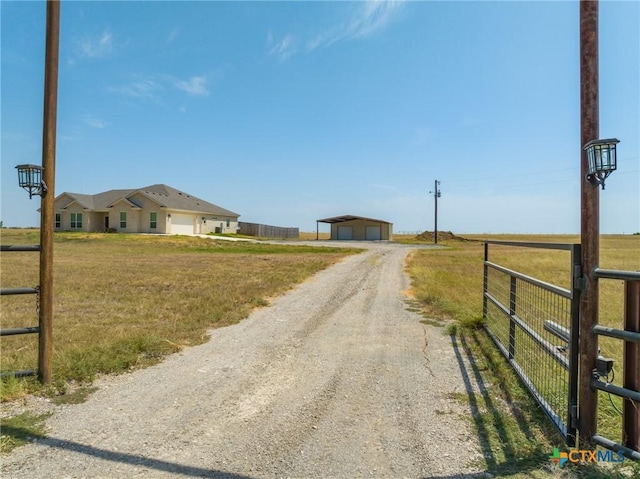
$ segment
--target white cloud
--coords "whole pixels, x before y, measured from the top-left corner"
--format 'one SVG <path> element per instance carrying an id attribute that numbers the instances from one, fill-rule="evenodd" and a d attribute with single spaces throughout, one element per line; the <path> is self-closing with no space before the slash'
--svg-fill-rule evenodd
<path id="1" fill-rule="evenodd" d="M 405 0 L 373 0 L 364 2 L 356 2 L 343 22 L 324 29 L 309 39 L 298 41 L 295 35 L 291 33 L 286 34 L 283 38 L 277 41 L 270 30 L 267 36 L 267 50 L 269 55 L 276 56 L 281 60 L 285 60 L 302 50 L 310 52 L 316 49 L 329 46 L 337 42 L 370 36 L 380 31 L 387 26 L 395 14 L 403 4 Z"/>
<path id="2" fill-rule="evenodd" d="M 136 98 L 155 100 L 158 100 L 157 93 L 163 89 L 162 85 L 153 77 L 146 77 L 144 78 L 139 78 L 127 85 L 115 87 L 111 87 L 110 90 Z"/>
<path id="3" fill-rule="evenodd" d="M 378 32 L 388 25 L 393 16 L 403 4 L 403 0 L 374 0 L 358 4 L 356 9 L 344 23 L 325 30 L 306 43 L 307 51 L 311 51 L 315 49 L 328 46 L 339 41 L 369 36 Z"/>
<path id="4" fill-rule="evenodd" d="M 205 97 L 209 95 L 209 92 L 206 87 L 207 79 L 203 76 L 195 76 L 186 81 L 181 80 L 175 81 L 175 86 L 179 89 L 184 91 L 193 96 L 201 96 Z"/>
<path id="5" fill-rule="evenodd" d="M 77 55 L 80 57 L 93 58 L 101 58 L 106 56 L 112 52 L 113 48 L 113 36 L 109 30 L 105 29 L 102 34 L 90 37 L 87 37 L 77 40 L 76 44 L 77 50 Z"/>
<path id="6" fill-rule="evenodd" d="M 86 124 L 94 128 L 98 128 L 100 129 L 105 128 L 109 125 L 106 121 L 102 120 L 91 115 L 84 115 L 83 120 Z"/>
<path id="7" fill-rule="evenodd" d="M 188 94 L 197 97 L 207 97 L 210 93 L 207 87 L 207 79 L 204 75 L 194 76 L 186 80 L 181 80 L 168 75 L 159 75 L 155 76 L 141 76 L 136 78 L 128 84 L 109 88 L 110 91 L 120 93 L 130 97 L 158 102 L 161 100 L 160 93 L 165 90 L 175 88 Z"/>
<path id="8" fill-rule="evenodd" d="M 296 52 L 295 41 L 293 34 L 288 34 L 283 38 L 279 41 L 276 42 L 273 37 L 271 30 L 268 35 L 267 41 L 268 53 L 271 55 L 277 56 L 280 60 L 285 60 L 290 57 Z"/>
<path id="9" fill-rule="evenodd" d="M 178 36 L 182 28 L 178 27 L 174 27 L 169 33 L 167 37 L 166 44 L 171 44 Z"/>

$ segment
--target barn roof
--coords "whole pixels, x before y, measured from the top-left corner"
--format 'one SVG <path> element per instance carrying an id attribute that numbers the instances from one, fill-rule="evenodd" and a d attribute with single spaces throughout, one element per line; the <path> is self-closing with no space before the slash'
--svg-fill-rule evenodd
<path id="1" fill-rule="evenodd" d="M 336 223 L 340 223 L 355 220 L 363 220 L 380 223 L 391 224 L 390 222 L 382 220 L 365 217 L 361 216 L 347 215 L 338 216 L 315 220 L 318 222 L 329 223 L 331 224 Z"/>

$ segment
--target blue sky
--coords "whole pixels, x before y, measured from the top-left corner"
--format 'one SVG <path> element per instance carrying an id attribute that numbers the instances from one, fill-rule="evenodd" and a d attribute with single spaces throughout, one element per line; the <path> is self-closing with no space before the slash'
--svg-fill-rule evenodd
<path id="1" fill-rule="evenodd" d="M 393 221 L 395 232 L 433 230 L 433 180 L 441 180 L 438 229 L 464 233 L 579 233 L 580 226 L 579 2 L 303 2 L 63 2 L 61 18 L 56 195 L 66 191 L 86 194 L 164 183 L 241 214 L 240 220 L 315 230 L 317 219 L 346 213 Z M 17 187 L 16 164 L 41 162 L 45 3 L 1 1 L 1 218 L 5 226 L 37 226 L 39 202 Z M 620 138 L 618 171 L 612 173 L 601 196 L 601 233 L 640 232 L 640 2 L 600 2 L 600 138 Z"/>

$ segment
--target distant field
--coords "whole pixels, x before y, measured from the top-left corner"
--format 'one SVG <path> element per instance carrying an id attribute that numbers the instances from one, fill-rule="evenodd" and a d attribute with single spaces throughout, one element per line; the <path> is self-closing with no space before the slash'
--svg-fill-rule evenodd
<path id="1" fill-rule="evenodd" d="M 253 308 L 267 305 L 270 298 L 280 295 L 313 274 L 357 250 L 342 248 L 314 248 L 310 246 L 278 245 L 233 242 L 193 237 L 110 234 L 56 233 L 54 259 L 54 376 L 57 381 L 72 380 L 85 381 L 100 373 L 114 373 L 156 362 L 164 355 L 206 340 L 208 328 L 233 324 L 246 317 Z M 38 253 L 4 253 L 0 279 L 3 288 L 32 287 L 38 285 Z M 2 371 L 37 368 L 37 335 L 1 337 Z M 3 328 L 31 326 L 38 324 L 34 295 L 0 297 Z M 2 229 L 1 244 L 38 244 L 39 234 L 37 230 Z M 21 388 L 30 381 L 3 381 L 3 399 L 21 394 Z"/>

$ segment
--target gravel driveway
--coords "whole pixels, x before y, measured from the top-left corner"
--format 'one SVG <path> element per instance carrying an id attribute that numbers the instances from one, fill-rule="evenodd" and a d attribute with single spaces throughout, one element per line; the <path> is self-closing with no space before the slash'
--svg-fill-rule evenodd
<path id="1" fill-rule="evenodd" d="M 421 316 L 408 311 L 403 292 L 410 286 L 402 269 L 409 246 L 378 243 L 368 244 L 366 253 L 352 256 L 318 274 L 237 325 L 211 331 L 211 341 L 172 356 L 159 365 L 95 383 L 100 388 L 83 404 L 59 407 L 47 423 L 48 436 L 3 458 L 2 478 L 157 478 L 180 477 L 236 478 L 294 477 L 298 478 L 417 477 L 455 478 L 476 477 L 478 469 L 469 464 L 481 456 L 476 434 L 468 419 L 469 406 L 451 397 L 453 393 L 467 394 L 462 372 L 468 367 L 456 357 L 451 341 L 441 328 L 420 324 Z"/>

